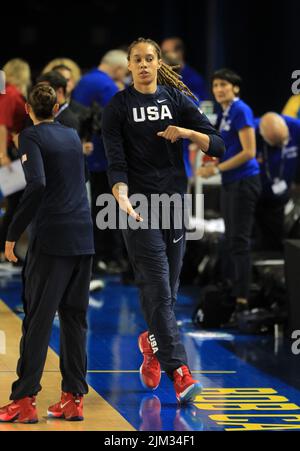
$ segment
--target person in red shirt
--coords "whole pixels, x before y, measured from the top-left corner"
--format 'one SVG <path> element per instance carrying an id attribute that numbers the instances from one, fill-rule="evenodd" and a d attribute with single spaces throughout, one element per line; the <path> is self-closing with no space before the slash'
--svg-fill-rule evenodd
<path id="1" fill-rule="evenodd" d="M 7 62 L 3 68 L 6 80 L 5 94 L 0 94 L 0 166 L 5 166 L 10 164 L 14 160 L 18 158 L 14 143 L 14 137 L 17 136 L 24 127 L 26 118 L 25 105 L 25 100 L 30 83 L 31 77 L 30 68 L 27 62 L 16 58 Z M 16 207 L 22 194 L 22 191 L 12 194 L 6 198 L 6 211 L 0 227 L 0 259 L 3 259 L 4 249 L 7 231 L 10 222 Z"/>

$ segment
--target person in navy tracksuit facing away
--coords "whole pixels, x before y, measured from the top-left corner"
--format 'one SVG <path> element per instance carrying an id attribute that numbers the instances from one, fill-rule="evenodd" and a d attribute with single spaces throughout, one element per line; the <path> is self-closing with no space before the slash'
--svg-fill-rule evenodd
<path id="1" fill-rule="evenodd" d="M 192 95 L 170 67 L 162 63 L 160 47 L 150 39 L 139 38 L 130 45 L 128 53 L 128 66 L 133 78 L 133 85 L 116 95 L 104 110 L 102 130 L 108 163 L 108 176 L 115 197 L 119 203 L 120 207 L 137 221 L 143 220 L 140 214 L 134 210 L 129 197 L 133 194 L 142 194 L 149 198 L 154 194 L 165 194 L 170 195 L 177 193 L 183 196 L 187 187 L 187 179 L 183 160 L 182 139 L 186 138 L 198 143 L 202 150 L 211 155 L 221 156 L 224 151 L 224 144 L 219 134 L 194 104 L 181 90 Z M 184 347 L 180 340 L 174 310 L 185 243 L 184 228 L 178 229 L 174 227 L 175 210 L 170 209 L 170 229 L 141 227 L 136 230 L 129 228 L 124 231 L 124 238 L 140 292 L 140 299 L 143 312 L 149 330 L 139 336 L 139 346 L 145 358 L 140 369 L 141 380 L 145 387 L 155 389 L 160 382 L 161 366 L 174 382 L 177 399 L 182 402 L 193 400 L 201 390 L 201 385 L 191 377 Z M 157 218 L 161 219 L 160 213 L 156 211 Z"/>
<path id="2" fill-rule="evenodd" d="M 19 378 L 12 384 L 11 404 L 0 409 L 0 421 L 18 421 L 24 423 L 38 422 L 35 404 L 35 396 L 41 389 L 40 381 L 45 363 L 52 325 L 57 310 L 60 321 L 60 367 L 62 375 L 62 400 L 48 409 L 48 416 L 62 417 L 68 420 L 83 420 L 83 395 L 89 390 L 86 381 L 86 334 L 87 330 L 86 315 L 89 299 L 89 289 L 92 261 L 94 251 L 92 222 L 85 183 L 84 158 L 82 151 L 82 145 L 77 132 L 54 121 L 54 116 L 59 107 L 54 89 L 44 84 L 37 84 L 30 93 L 27 109 L 34 125 L 24 130 L 19 136 L 19 151 L 27 183 L 26 187 L 8 231 L 5 252 L 8 261 L 16 261 L 14 250 L 15 244 L 27 226 L 32 222 L 30 242 L 23 270 L 23 300 L 25 313 L 17 372 Z"/>

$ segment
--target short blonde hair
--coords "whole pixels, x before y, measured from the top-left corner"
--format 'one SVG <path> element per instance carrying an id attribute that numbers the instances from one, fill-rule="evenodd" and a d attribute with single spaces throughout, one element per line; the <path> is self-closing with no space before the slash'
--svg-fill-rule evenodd
<path id="1" fill-rule="evenodd" d="M 71 59 L 62 57 L 63 58 L 56 58 L 52 60 L 46 65 L 42 71 L 43 74 L 52 71 L 54 67 L 61 65 L 67 66 L 71 71 L 72 77 L 75 84 L 76 85 L 80 79 L 81 77 L 81 70 L 77 63 Z"/>
<path id="2" fill-rule="evenodd" d="M 111 50 L 106 53 L 102 58 L 100 64 L 106 64 L 110 66 L 120 66 L 128 68 L 127 67 L 128 63 L 127 59 L 127 55 L 125 51 L 118 49 L 114 49 L 116 50 Z"/>
<path id="3" fill-rule="evenodd" d="M 31 81 L 31 73 L 29 64 L 24 60 L 17 58 L 15 58 L 10 60 L 4 65 L 3 70 L 5 74 L 7 84 L 8 83 L 14 85 L 19 88 L 19 89 L 26 98 L 27 94 L 27 90 L 30 85 Z"/>

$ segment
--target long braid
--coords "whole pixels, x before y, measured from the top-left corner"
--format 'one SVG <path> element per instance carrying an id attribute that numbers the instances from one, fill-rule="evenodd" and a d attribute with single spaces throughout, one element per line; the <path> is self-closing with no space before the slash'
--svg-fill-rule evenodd
<path id="1" fill-rule="evenodd" d="M 174 87 L 181 91 L 185 94 L 191 97 L 197 101 L 199 101 L 198 100 L 190 90 L 181 80 L 182 77 L 177 73 L 174 71 L 173 67 L 163 62 L 161 67 L 158 71 L 158 84 L 170 86 Z"/>
<path id="2" fill-rule="evenodd" d="M 158 75 L 157 80 L 158 84 L 163 85 L 174 87 L 182 92 L 187 95 L 198 101 L 198 100 L 189 89 L 181 80 L 182 77 L 174 70 L 177 66 L 173 67 L 163 62 L 161 66 L 158 70 Z M 159 59 L 162 59 L 161 50 L 158 44 L 153 40 L 140 37 L 131 44 L 128 49 L 128 60 L 130 59 L 130 55 L 132 50 L 136 45 L 141 43 L 145 43 L 149 44 L 153 46 L 156 52 Z"/>

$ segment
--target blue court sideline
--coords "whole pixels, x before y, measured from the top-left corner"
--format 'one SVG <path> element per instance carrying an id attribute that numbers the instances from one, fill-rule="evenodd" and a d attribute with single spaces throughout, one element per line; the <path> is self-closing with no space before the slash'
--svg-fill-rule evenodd
<path id="1" fill-rule="evenodd" d="M 93 293 L 90 299 L 88 349 L 88 383 L 138 430 L 175 430 L 186 431 L 193 430 L 300 429 L 300 356 L 294 356 L 291 351 L 291 345 L 285 340 L 275 342 L 273 337 L 250 336 L 234 334 L 230 331 L 201 331 L 192 325 L 190 318 L 193 306 L 197 301 L 197 290 L 181 288 L 177 306 L 177 318 L 180 322 L 183 339 L 188 353 L 190 366 L 205 387 L 203 394 L 194 405 L 178 408 L 171 381 L 164 374 L 160 387 L 153 393 L 147 392 L 140 383 L 138 370 L 141 363 L 141 357 L 137 345 L 137 335 L 146 328 L 141 316 L 136 288 L 122 285 L 118 277 L 106 277 L 106 288 L 98 294 Z M 20 277 L 1 273 L 0 298 L 13 310 L 20 302 Z M 59 354 L 59 323 L 55 320 L 50 345 Z"/>

